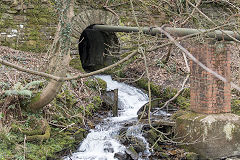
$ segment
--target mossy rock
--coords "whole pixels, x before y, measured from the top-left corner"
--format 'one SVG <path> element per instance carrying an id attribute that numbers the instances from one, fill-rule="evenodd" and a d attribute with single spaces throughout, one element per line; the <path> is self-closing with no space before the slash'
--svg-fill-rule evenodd
<path id="1" fill-rule="evenodd" d="M 82 66 L 82 64 L 79 56 L 77 56 L 77 57 L 72 59 L 69 64 L 70 66 L 82 72 L 85 72 Z"/>
<path id="2" fill-rule="evenodd" d="M 84 83 L 90 88 L 94 89 L 95 90 L 99 90 L 103 92 L 106 91 L 107 87 L 107 83 L 103 80 L 99 78 L 91 78 Z"/>
<path id="3" fill-rule="evenodd" d="M 233 99 L 231 102 L 231 107 L 232 113 L 239 115 L 240 115 L 240 100 L 238 99 Z"/>
<path id="4" fill-rule="evenodd" d="M 28 6 L 29 3 L 33 7 L 22 10 L 15 9 L 12 5 L 2 4 L 0 6 L 0 32 L 4 32 L 8 34 L 12 29 L 16 29 L 18 32 L 18 36 L 14 37 L 8 37 L 0 43 L 2 45 L 7 46 L 18 50 L 35 52 L 38 53 L 42 52 L 46 52 L 49 46 L 52 42 L 52 38 L 55 33 L 58 20 L 58 17 L 54 5 L 49 1 L 44 5 L 41 0 L 36 0 L 32 1 L 24 1 L 23 4 L 24 6 Z M 24 28 L 19 28 L 19 24 L 23 24 Z M 7 43 L 8 40 L 11 40 L 11 42 Z"/>
<path id="5" fill-rule="evenodd" d="M 178 91 L 177 89 L 169 87 L 165 88 L 164 88 L 161 86 L 157 85 L 152 82 L 150 82 L 151 93 L 155 96 L 156 96 L 159 101 L 162 101 L 162 106 L 164 103 L 164 102 L 170 99 L 175 96 Z M 191 89 L 187 88 L 183 90 L 182 94 L 177 97 L 173 102 L 174 103 L 181 109 L 189 110 L 190 102 L 190 90 Z M 143 89 L 148 91 L 148 80 L 143 78 L 136 82 L 137 86 Z M 160 103 L 161 105 L 161 102 L 157 102 Z"/>
<path id="6" fill-rule="evenodd" d="M 186 160 L 198 160 L 199 159 L 199 155 L 193 152 L 189 152 L 187 153 L 186 154 Z"/>
<path id="7" fill-rule="evenodd" d="M 63 132 L 60 131 L 62 130 L 51 125 L 51 138 L 50 135 L 50 129 L 49 131 L 50 126 L 49 125 L 46 129 L 45 134 L 43 134 L 43 136 L 47 136 L 47 138 L 45 137 L 44 141 L 38 138 L 42 138 L 44 137 L 39 137 L 39 135 L 32 137 L 34 141 L 27 141 L 26 146 L 28 149 L 28 151 L 26 155 L 26 159 L 36 159 L 40 160 L 53 159 L 61 159 L 63 156 L 63 154 L 70 150 L 74 151 L 78 148 L 77 147 L 82 140 L 87 136 L 87 132 L 85 129 L 79 128 L 78 128 L 74 130 L 67 129 Z M 26 132 L 22 133 L 21 131 L 23 130 L 27 131 L 28 126 L 27 128 L 24 124 L 15 124 L 17 131 L 13 131 L 15 127 L 13 126 L 12 130 L 10 132 L 6 132 L 5 135 L 1 130 L 0 137 L 0 158 L 7 159 L 17 159 L 22 155 L 24 155 L 24 151 L 23 148 L 19 149 L 19 147 L 23 146 L 23 143 Z M 27 140 L 29 140 L 28 138 L 31 137 L 27 136 Z M 21 130 L 17 129 L 21 127 Z M 2 156 L 1 153 L 5 153 Z M 4 139 L 2 138 L 5 137 Z"/>
<path id="8" fill-rule="evenodd" d="M 151 82 L 150 85 L 151 90 L 152 94 L 153 94 L 158 97 L 162 97 L 163 96 L 162 93 L 162 87 L 154 84 L 154 83 Z M 148 91 L 148 80 L 143 78 L 139 80 L 136 82 L 136 84 L 137 86 L 143 89 Z"/>
<path id="9" fill-rule="evenodd" d="M 179 108 L 185 110 L 190 110 L 189 106 L 190 108 L 190 99 L 182 96 L 178 96 L 176 99 L 176 102 Z"/>
<path id="10" fill-rule="evenodd" d="M 182 110 L 178 110 L 178 111 L 173 114 L 172 113 L 171 119 L 174 120 L 175 120 L 179 117 L 187 113 L 186 111 Z"/>

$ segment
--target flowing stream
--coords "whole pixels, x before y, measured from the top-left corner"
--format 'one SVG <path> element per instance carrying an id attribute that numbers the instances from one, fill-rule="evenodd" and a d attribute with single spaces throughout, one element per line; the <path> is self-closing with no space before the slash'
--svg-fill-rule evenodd
<path id="1" fill-rule="evenodd" d="M 112 117 L 104 119 L 101 123 L 96 126 L 95 129 L 90 130 L 90 132 L 84 140 L 80 145 L 77 152 L 72 154 L 71 157 L 66 157 L 65 160 L 116 160 L 114 157 L 115 153 L 119 153 L 120 152 L 125 153 L 126 147 L 120 143 L 118 139 L 120 130 L 126 122 L 136 121 L 137 117 L 137 112 L 142 106 L 148 102 L 148 96 L 139 89 L 136 88 L 123 83 L 120 83 L 116 81 L 112 80 L 111 76 L 105 75 L 100 75 L 95 77 L 97 77 L 102 79 L 107 82 L 107 90 L 118 89 L 118 105 L 120 109 L 118 113 L 118 117 Z M 146 150 L 141 154 L 149 155 L 150 153 L 148 149 L 148 144 L 144 138 L 141 133 L 141 126 L 140 125 L 136 126 L 132 126 L 127 130 L 126 134 L 134 136 L 141 140 L 146 146 Z"/>

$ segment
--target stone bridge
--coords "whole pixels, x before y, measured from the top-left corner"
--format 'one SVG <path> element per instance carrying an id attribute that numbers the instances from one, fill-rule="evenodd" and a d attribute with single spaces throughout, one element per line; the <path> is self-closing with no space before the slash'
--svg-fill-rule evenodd
<path id="1" fill-rule="evenodd" d="M 73 21 L 72 42 L 74 44 L 73 48 L 78 48 L 83 68 L 87 70 L 95 70 L 103 67 L 113 63 L 114 60 L 119 59 L 117 54 L 119 51 L 119 42 L 117 37 L 115 33 L 111 32 L 104 32 L 91 29 L 93 25 L 97 24 L 118 25 L 118 19 L 111 12 L 107 12 L 102 10 L 85 10 L 78 15 L 74 17 Z"/>

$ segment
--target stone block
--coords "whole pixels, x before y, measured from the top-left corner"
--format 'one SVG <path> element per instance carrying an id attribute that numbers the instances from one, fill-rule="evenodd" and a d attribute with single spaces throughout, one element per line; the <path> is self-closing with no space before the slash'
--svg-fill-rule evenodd
<path id="1" fill-rule="evenodd" d="M 176 119 L 176 127 L 175 134 L 181 142 L 188 150 L 196 153 L 200 155 L 204 159 L 213 159 L 224 158 L 232 156 L 240 155 L 240 117 L 237 115 L 229 113 L 219 114 L 199 114 L 191 112 L 187 112 L 181 116 Z"/>

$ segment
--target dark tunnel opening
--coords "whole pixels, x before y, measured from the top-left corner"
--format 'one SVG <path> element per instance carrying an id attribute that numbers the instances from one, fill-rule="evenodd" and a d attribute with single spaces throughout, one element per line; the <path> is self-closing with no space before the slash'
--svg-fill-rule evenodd
<path id="1" fill-rule="evenodd" d="M 82 33 L 79 40 L 79 46 L 78 44 L 79 53 L 83 69 L 86 71 L 93 71 L 107 66 L 113 63 L 116 58 L 115 54 L 119 52 L 119 42 L 117 37 L 115 33 L 109 32 L 104 32 L 92 29 L 92 26 L 88 26 Z"/>

